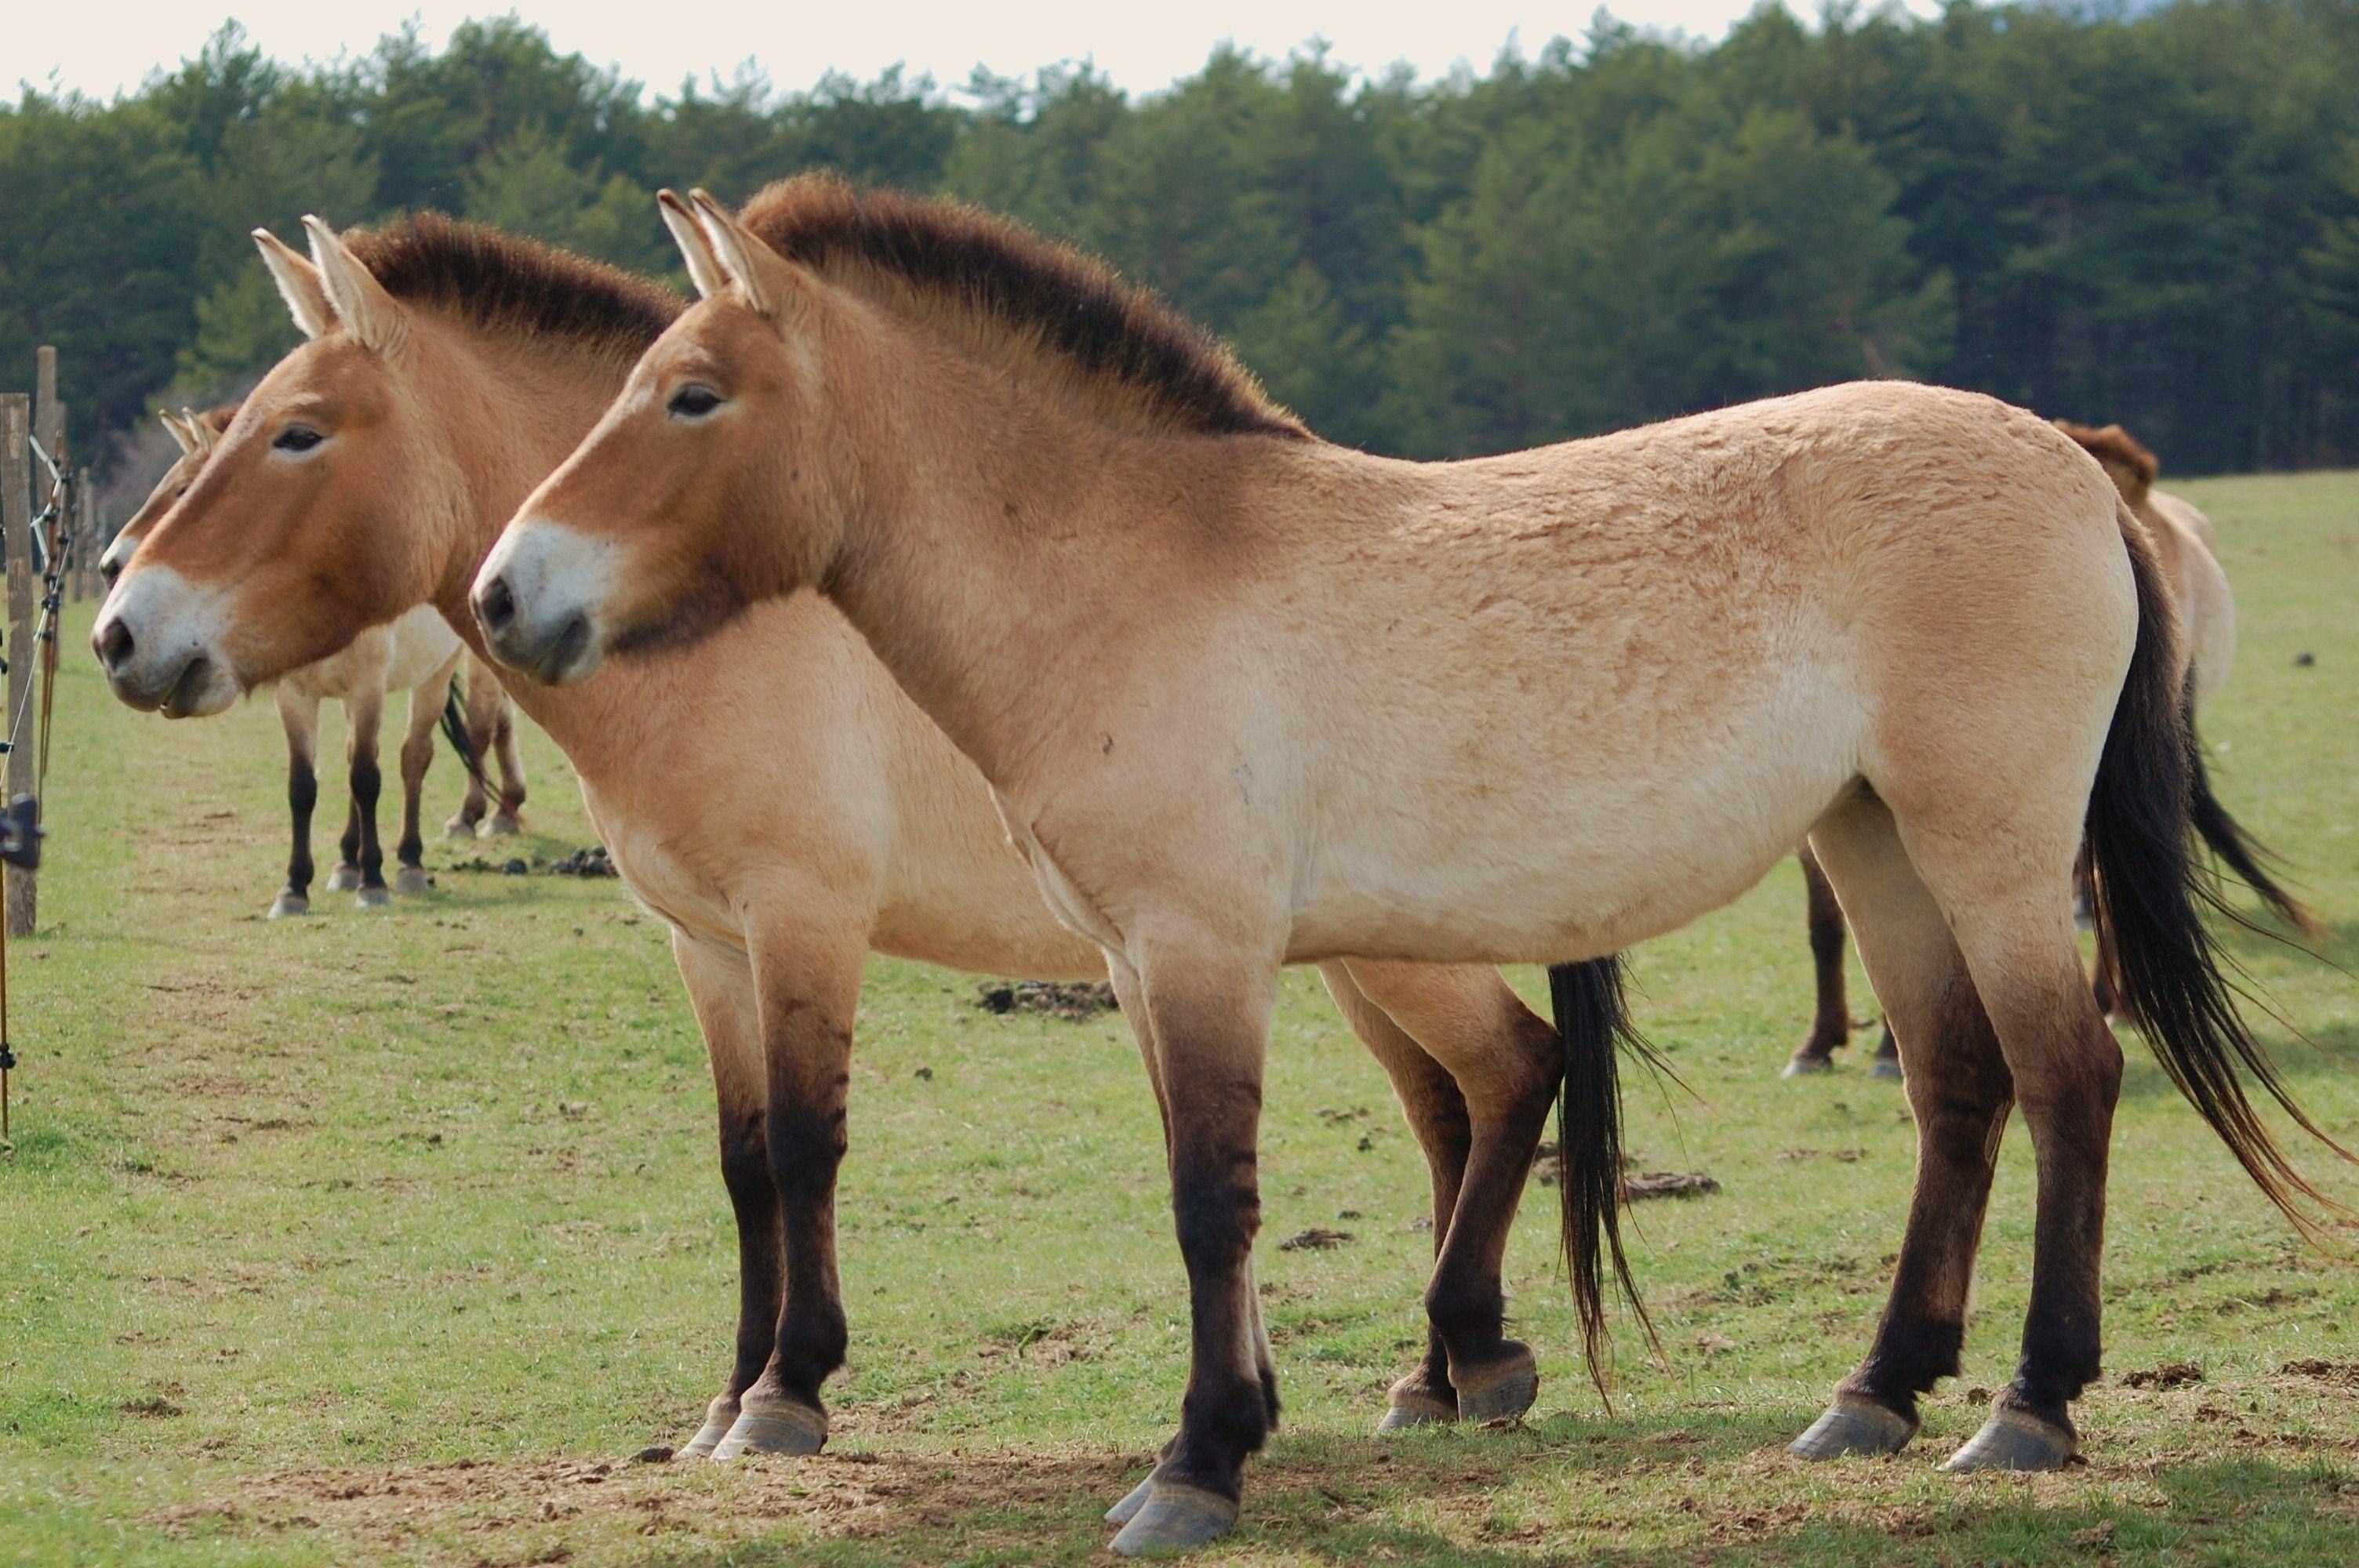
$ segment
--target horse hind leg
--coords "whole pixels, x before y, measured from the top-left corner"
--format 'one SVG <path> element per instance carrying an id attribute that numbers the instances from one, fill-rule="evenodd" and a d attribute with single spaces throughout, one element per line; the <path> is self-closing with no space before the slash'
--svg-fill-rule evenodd
<path id="1" fill-rule="evenodd" d="M 1919 1424 L 1918 1402 L 1942 1377 L 1956 1375 L 1975 1255 L 2012 1091 L 2006 1063 L 1961 952 L 1937 903 L 1909 861 L 1887 810 L 1864 794 L 1832 811 L 1813 832 L 1814 844 L 1846 908 L 1854 913 L 1864 965 L 1894 1029 L 1919 1139 L 1915 1189 L 1889 1296 L 1866 1357 L 1837 1387 L 1828 1411 L 1789 1447 L 1797 1456 L 1813 1460 L 1895 1454 L 1913 1438 Z"/>
<path id="2" fill-rule="evenodd" d="M 276 919 L 310 914 L 309 889 L 314 870 L 310 848 L 311 825 L 317 798 L 316 761 L 319 704 L 316 698 L 298 696 L 282 684 L 277 697 L 288 747 L 288 792 L 292 840 L 286 882 L 267 911 L 267 918 Z"/>
<path id="3" fill-rule="evenodd" d="M 422 865 L 421 810 L 424 784 L 432 759 L 437 730 L 452 675 L 447 670 L 413 691 L 400 759 L 403 791 L 403 823 L 396 851 L 397 866 L 394 891 L 406 895 L 424 894 L 433 886 Z"/>
<path id="4" fill-rule="evenodd" d="M 1810 845 L 1804 844 L 1798 856 L 1805 884 L 1807 933 L 1813 957 L 1816 1003 L 1812 1026 L 1804 1042 L 1795 1051 L 1780 1075 L 1788 1078 L 1831 1072 L 1832 1052 L 1847 1045 L 1851 1028 L 1844 968 L 1846 931 L 1843 913 L 1831 883 Z"/>
<path id="5" fill-rule="evenodd" d="M 514 706 L 503 699 L 495 719 L 493 729 L 495 746 L 501 779 L 500 797 L 495 810 L 479 830 L 484 837 L 513 836 L 521 832 L 520 811 L 526 798 L 525 774 L 518 748 Z"/>
<path id="6" fill-rule="evenodd" d="M 1429 1166 L 1432 1200 L 1432 1231 L 1437 1264 L 1456 1210 L 1469 1157 L 1473 1132 L 1466 1100 L 1450 1072 L 1362 989 L 1345 963 L 1329 962 L 1320 969 L 1341 1013 L 1386 1070 Z M 1458 1420 L 1460 1414 L 1457 1392 L 1450 1379 L 1449 1351 L 1440 1323 L 1428 1314 L 1426 1351 L 1416 1368 L 1392 1386 L 1379 1432 Z"/>
<path id="7" fill-rule="evenodd" d="M 1504 1259 L 1507 1239 L 1547 1119 L 1565 1078 L 1565 1048 L 1556 1028 L 1529 1011 L 1493 969 L 1478 967 L 1354 962 L 1347 967 L 1356 987 L 1449 1076 L 1451 1089 L 1412 1121 L 1430 1120 L 1443 1157 L 1436 1162 L 1438 1257 L 1426 1296 L 1430 1337 L 1440 1340 L 1448 1378 L 1394 1390 L 1395 1426 L 1417 1413 L 1416 1396 L 1451 1390 L 1458 1418 L 1476 1422 L 1518 1419 L 1538 1397 L 1538 1365 L 1530 1346 L 1505 1335 Z M 1450 1141 L 1462 1136 L 1465 1151 L 1447 1217 L 1440 1207 L 1443 1170 L 1457 1156 Z"/>

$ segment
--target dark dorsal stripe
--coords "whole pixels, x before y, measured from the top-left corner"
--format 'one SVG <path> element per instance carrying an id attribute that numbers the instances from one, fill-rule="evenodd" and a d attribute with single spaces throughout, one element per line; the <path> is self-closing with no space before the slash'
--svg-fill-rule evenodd
<path id="1" fill-rule="evenodd" d="M 343 236 L 352 252 L 386 290 L 397 299 L 441 309 L 486 330 L 569 341 L 631 358 L 644 351 L 684 308 L 682 299 L 653 283 L 561 250 L 430 211 L 397 220 L 375 232 L 355 231 Z"/>
<path id="2" fill-rule="evenodd" d="M 834 176 L 813 173 L 770 185 L 747 203 L 741 217 L 746 227 L 782 255 L 825 274 L 851 262 L 984 316 L 1019 338 L 1032 338 L 1091 373 L 1123 384 L 1178 428 L 1211 434 L 1267 433 L 1300 438 L 1310 434 L 1296 416 L 1271 400 L 1221 340 L 1101 262 L 997 217 L 953 201 L 883 190 L 860 192 Z"/>

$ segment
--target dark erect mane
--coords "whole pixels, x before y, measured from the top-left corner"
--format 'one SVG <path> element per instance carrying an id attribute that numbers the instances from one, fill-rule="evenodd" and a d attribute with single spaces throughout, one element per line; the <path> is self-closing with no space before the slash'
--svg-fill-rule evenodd
<path id="1" fill-rule="evenodd" d="M 2156 455 L 2117 423 L 2097 427 L 2063 419 L 2054 421 L 2058 428 L 2087 450 L 2103 464 L 2118 467 L 2133 478 L 2136 491 L 2141 493 L 2156 480 L 2160 467 Z"/>
<path id="2" fill-rule="evenodd" d="M 1096 384 L 1109 406 L 1151 427 L 1208 434 L 1263 433 L 1306 439 L 1310 433 L 1297 417 L 1272 400 L 1222 341 L 1094 258 L 970 206 L 884 190 L 859 192 L 833 175 L 811 174 L 772 184 L 745 204 L 741 222 L 777 253 L 856 291 L 875 294 L 875 283 L 896 285 L 931 311 L 947 308 L 988 330 L 964 334 L 971 345 L 1018 366 L 1028 356 L 1053 356 L 1065 378 Z"/>
<path id="3" fill-rule="evenodd" d="M 487 330 L 571 341 L 592 350 L 634 359 L 650 345 L 684 307 L 679 297 L 649 281 L 536 242 L 429 211 L 392 221 L 379 230 L 348 232 L 344 241 L 373 276 L 396 298 L 444 310 Z"/>

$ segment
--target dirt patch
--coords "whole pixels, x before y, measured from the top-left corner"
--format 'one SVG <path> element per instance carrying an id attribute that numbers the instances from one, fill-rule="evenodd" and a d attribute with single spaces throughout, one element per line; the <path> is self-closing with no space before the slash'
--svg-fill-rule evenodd
<path id="1" fill-rule="evenodd" d="M 1633 1174 L 1625 1177 L 1624 1191 L 1625 1201 L 1639 1201 L 1669 1197 L 1685 1198 L 1717 1194 L 1722 1187 L 1715 1179 L 1702 1173 L 1652 1172 Z"/>
<path id="2" fill-rule="evenodd" d="M 1312 1226 L 1278 1242 L 1278 1250 L 1287 1251 L 1332 1249 L 1350 1243 L 1355 1238 L 1350 1232 Z"/>
<path id="3" fill-rule="evenodd" d="M 990 981 L 977 983 L 975 1006 L 992 1013 L 1035 1012 L 1081 1022 L 1119 1008 L 1110 982 L 1049 982 L 1022 980 L 1014 982 Z"/>
<path id="4" fill-rule="evenodd" d="M 2203 1382 L 2205 1373 L 2200 1364 L 2190 1361 L 2166 1363 L 2158 1368 L 2134 1370 L 2124 1374 L 2120 1379 L 2122 1385 L 2129 1388 L 2168 1390 Z"/>
<path id="5" fill-rule="evenodd" d="M 2349 1386 L 2359 1386 L 2359 1362 L 2337 1362 L 2317 1358 L 2304 1358 L 2287 1362 L 2279 1369 L 2282 1375 L 2297 1376 Z"/>

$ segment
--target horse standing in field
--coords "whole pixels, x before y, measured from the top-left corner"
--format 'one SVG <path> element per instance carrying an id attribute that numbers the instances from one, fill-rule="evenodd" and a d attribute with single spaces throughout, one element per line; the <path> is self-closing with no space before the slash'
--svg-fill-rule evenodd
<path id="1" fill-rule="evenodd" d="M 816 1450 L 828 1431 L 821 1384 L 842 1361 L 848 1333 L 836 1274 L 833 1193 L 845 1142 L 848 1067 L 862 966 L 871 949 L 979 972 L 1063 979 L 1104 975 L 1100 948 L 1057 924 L 1006 838 L 984 781 L 896 686 L 838 612 L 810 597 L 758 610 L 706 645 L 623 667 L 571 690 L 512 680 L 516 699 L 576 765 L 590 813 L 628 888 L 670 923 L 674 954 L 710 1052 L 718 1100 L 722 1173 L 739 1223 L 741 1303 L 734 1365 L 687 1453 Z M 133 706 L 209 713 L 362 633 L 429 606 L 479 648 L 465 595 L 504 520 L 582 438 L 682 304 L 654 285 L 525 241 L 427 215 L 343 240 L 310 219 L 311 262 L 257 232 L 263 254 L 307 338 L 247 397 L 203 473 L 130 561 L 92 635 L 113 689 Z M 1393 1390 L 1384 1426 L 1518 1415 L 1538 1390 L 1530 1349 L 1503 1336 L 1502 1252 L 1549 1104 L 1566 1092 L 1564 1227 L 1585 1322 L 1598 1323 L 1600 1249 L 1613 1247 L 1620 1163 L 1612 1054 L 1602 1036 L 1566 1044 L 1489 969 L 1336 958 L 1321 970 L 1343 1016 L 1390 1076 L 1430 1168 L 1437 1247 L 1425 1356 Z M 1256 1364 L 1261 1420 L 1275 1414 L 1275 1375 L 1257 1305 L 1246 1301 L 1245 1353 Z M 1191 1077 L 1166 1085 L 1146 1054 L 1169 1130 L 1201 1087 Z M 1144 1004 L 1127 971 L 1116 982 L 1134 1018 Z"/>
<path id="2" fill-rule="evenodd" d="M 445 827 L 448 837 L 473 836 L 485 813 L 485 782 L 479 759 L 495 750 L 503 771 L 499 805 L 485 831 L 515 833 L 526 787 L 514 738 L 512 711 L 499 685 L 479 661 L 468 661 L 472 676 L 462 710 L 455 686 L 462 644 L 437 616 L 423 612 L 359 633 L 331 654 L 277 678 L 275 694 L 288 741 L 292 847 L 286 882 L 267 912 L 270 919 L 309 914 L 319 710 L 322 700 L 336 699 L 346 707 L 351 806 L 328 890 L 355 892 L 357 906 L 366 911 L 388 904 L 376 824 L 379 730 L 386 697 L 396 690 L 410 691 L 408 720 L 400 756 L 404 805 L 394 891 L 421 894 L 431 886 L 422 865 L 420 815 L 425 775 L 432 759 L 434 725 L 440 720 L 469 776 L 463 805 Z M 161 417 L 181 454 L 101 556 L 98 569 L 111 590 L 143 538 L 191 487 L 237 411 L 231 406 Z"/>
<path id="3" fill-rule="evenodd" d="M 2159 468 L 2155 455 L 2117 424 L 2098 427 L 2059 419 L 2055 426 L 2096 459 L 2136 518 L 2147 528 L 2184 629 L 2182 644 L 2195 827 L 2211 851 L 2249 886 L 2280 919 L 2299 932 L 2315 929 L 2314 918 L 2267 870 L 2267 854 L 2221 808 L 2210 789 L 2202 748 L 2194 730 L 2195 713 L 2224 683 L 2236 646 L 2234 603 L 2217 556 L 2216 535 L 2209 519 L 2189 502 L 2151 489 Z M 1847 1044 L 1851 1026 L 1844 977 L 1845 928 L 1842 908 L 1814 856 L 1806 845 L 1799 857 L 1806 885 L 1809 937 L 1815 962 L 1817 1003 L 1812 1029 L 1784 1070 L 1788 1076 L 1828 1071 L 1832 1051 Z M 2109 1015 L 2119 1011 L 2118 988 L 2109 945 L 2100 937 L 2094 987 L 2099 1004 Z M 1897 1057 L 1888 1022 L 1871 1067 L 1876 1076 L 1897 1076 Z"/>
<path id="4" fill-rule="evenodd" d="M 1794 1452 L 1810 1458 L 1896 1452 L 1916 1433 L 1919 1395 L 1954 1371 L 1995 1149 L 2011 1103 L 2026 1113 L 2039 1171 L 2035 1262 L 2020 1369 L 1950 1468 L 2058 1468 L 2079 1451 L 2069 1406 L 2099 1371 L 2099 1270 L 2110 1124 L 2123 1061 L 2079 965 L 2070 884 L 2085 843 L 2131 1007 L 2166 1070 L 2270 1196 L 2294 1213 L 2308 1187 L 2248 1104 L 2245 1076 L 2300 1116 L 2236 1016 L 2200 910 L 2178 619 L 2151 541 L 2090 458 L 2042 420 L 1989 398 L 1895 382 L 1843 386 L 1534 451 L 1452 464 L 1393 461 L 1324 443 L 1266 396 L 1219 346 L 1093 261 L 971 210 L 808 178 L 767 189 L 737 219 L 709 200 L 664 205 L 703 300 L 667 329 L 585 443 L 529 497 L 484 565 L 471 599 L 494 657 L 559 684 L 699 643 L 756 604 L 815 587 L 840 608 L 901 686 L 980 768 L 1051 906 L 1102 944 L 1166 1087 L 1174 1210 L 1195 1325 L 1180 1425 L 1113 1545 L 1124 1553 L 1201 1541 L 1234 1523 L 1245 1460 L 1268 1432 L 1269 1375 L 1253 1331 L 1257 1109 L 1276 970 L 1347 952 L 1428 961 L 1548 961 L 1561 1014 L 1616 1023 L 1614 953 L 1730 901 L 1807 836 L 1843 901 L 1897 1038 L 1921 1140 L 1915 1201 L 1875 1344 Z"/>

